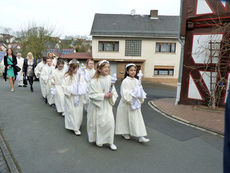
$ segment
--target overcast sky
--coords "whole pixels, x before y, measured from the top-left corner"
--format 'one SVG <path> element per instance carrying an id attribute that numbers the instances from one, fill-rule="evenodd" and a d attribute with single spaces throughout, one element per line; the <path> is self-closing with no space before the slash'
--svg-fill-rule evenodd
<path id="1" fill-rule="evenodd" d="M 160 16 L 161 15 L 179 15 L 180 5 L 180 0 L 79 0 L 14 0 L 0 0 L 1 9 L 0 24 L 0 33 L 2 27 L 10 27 L 15 31 L 19 30 L 28 26 L 28 24 L 35 23 L 38 25 L 44 25 L 50 28 L 55 28 L 56 33 L 60 36 L 71 35 L 85 35 L 89 36 L 95 12 L 96 13 L 102 13 L 125 14 L 130 14 L 131 10 L 134 9 L 136 10 L 136 14 L 149 14 L 151 9 L 157 9 Z"/>

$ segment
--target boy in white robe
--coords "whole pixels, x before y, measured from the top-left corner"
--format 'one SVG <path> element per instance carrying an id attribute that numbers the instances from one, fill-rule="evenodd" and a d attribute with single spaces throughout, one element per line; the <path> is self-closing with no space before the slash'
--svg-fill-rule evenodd
<path id="1" fill-rule="evenodd" d="M 43 57 L 42 61 L 39 63 L 38 64 L 35 68 L 35 74 L 36 76 L 39 80 L 41 91 L 43 99 L 43 101 L 47 103 L 46 96 L 47 98 L 46 92 L 46 88 L 44 80 L 40 77 L 41 75 L 42 70 L 43 68 L 46 64 L 46 62 L 47 58 L 45 57 Z"/>
<path id="2" fill-rule="evenodd" d="M 151 141 L 143 136 L 147 136 L 146 128 L 144 122 L 141 111 L 141 103 L 143 103 L 146 95 L 139 81 L 135 78 L 136 72 L 136 65 L 134 64 L 127 64 L 126 67 L 125 78 L 122 82 L 121 87 L 121 99 L 119 105 L 117 109 L 116 122 L 116 130 L 115 134 L 120 135 L 121 135 L 126 139 L 130 139 L 130 135 L 139 138 L 139 142 L 147 142 Z"/>
<path id="3" fill-rule="evenodd" d="M 57 67 L 53 72 L 51 78 L 51 82 L 53 90 L 54 93 L 50 93 L 54 95 L 54 100 L 56 108 L 58 113 L 61 113 L 64 117 L 64 94 L 62 86 L 62 81 L 63 83 L 64 77 L 66 72 L 64 68 L 64 61 L 62 59 L 58 59 L 57 63 Z"/>
<path id="4" fill-rule="evenodd" d="M 86 91 L 86 88 L 81 88 L 81 84 L 83 80 L 79 74 L 78 71 L 79 67 L 79 63 L 74 63 L 70 64 L 68 72 L 65 75 L 62 85 L 65 96 L 65 108 L 64 112 L 65 116 L 65 128 L 74 131 L 75 135 L 79 136 L 81 133 L 80 128 L 82 123 L 83 115 L 83 101 L 84 95 Z"/>
<path id="5" fill-rule="evenodd" d="M 48 57 L 46 65 L 42 68 L 41 76 L 40 76 L 41 78 L 44 82 L 45 86 L 44 86 L 46 90 L 46 96 L 48 104 L 52 106 L 54 103 L 54 99 L 52 94 L 51 93 L 51 79 L 52 73 L 55 68 L 52 64 L 52 60 L 53 59 L 49 58 Z"/>
<path id="6" fill-rule="evenodd" d="M 110 71 L 109 61 L 103 60 L 98 63 L 97 67 L 97 71 L 94 78 L 91 80 L 89 88 L 89 97 L 90 99 L 88 108 L 87 113 L 87 129 L 89 142 L 96 142 L 96 145 L 100 147 L 104 145 L 104 144 L 108 144 L 110 145 L 110 149 L 115 150 L 117 149 L 116 145 L 114 145 L 114 126 L 115 126 L 112 108 L 118 96 L 114 86 L 111 87 L 111 76 L 109 75 Z"/>
<path id="7" fill-rule="evenodd" d="M 17 77 L 18 83 L 18 87 L 22 87 L 23 85 L 23 68 L 24 58 L 21 57 L 21 53 L 17 53 L 17 66 L 21 68 L 22 69 L 18 72 Z"/>

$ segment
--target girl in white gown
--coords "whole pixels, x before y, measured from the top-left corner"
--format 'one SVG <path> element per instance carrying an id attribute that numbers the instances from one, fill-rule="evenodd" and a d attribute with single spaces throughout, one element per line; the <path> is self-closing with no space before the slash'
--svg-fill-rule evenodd
<path id="1" fill-rule="evenodd" d="M 120 93 L 122 98 L 121 99 L 119 105 L 117 109 L 116 120 L 116 132 L 114 132 L 118 135 L 122 135 L 125 139 L 130 139 L 130 136 L 138 137 L 139 138 L 139 142 L 147 142 L 151 141 L 143 136 L 147 136 L 146 128 L 144 122 L 141 111 L 141 103 L 143 103 L 146 95 L 141 85 L 140 81 L 138 81 L 135 77 L 136 73 L 136 69 L 137 69 L 135 64 L 129 64 L 127 65 L 126 66 L 125 75 L 125 79 L 122 81 Z"/>
<path id="2" fill-rule="evenodd" d="M 118 96 L 114 86 L 111 87 L 111 83 L 110 68 L 109 62 L 105 60 L 102 61 L 100 61 L 97 65 L 97 70 L 94 77 L 93 78 L 90 83 L 89 88 L 89 100 L 90 98 L 87 114 L 87 129 L 89 142 L 96 142 L 97 147 L 98 146 L 102 148 L 103 144 L 108 144 L 110 145 L 110 149 L 115 150 L 117 149 L 116 145 L 114 145 L 114 134 L 115 126 L 113 113 L 112 108 Z"/>
<path id="3" fill-rule="evenodd" d="M 66 72 L 64 68 L 64 60 L 60 59 L 57 60 L 57 65 L 55 70 L 53 71 L 51 79 L 51 83 L 53 88 L 52 89 L 53 92 L 55 105 L 58 113 L 61 113 L 64 117 L 64 94 L 62 86 L 62 83 L 64 79 L 64 76 Z"/>
<path id="4" fill-rule="evenodd" d="M 79 64 L 77 63 L 71 63 L 69 67 L 68 71 L 65 75 L 62 85 L 65 96 L 65 101 L 64 99 L 65 105 L 64 111 L 65 117 L 65 128 L 74 131 L 76 135 L 81 135 L 80 127 L 81 127 L 83 116 L 83 103 L 84 93 L 86 92 L 86 88 L 82 85 L 83 81 L 82 77 L 78 74 Z"/>

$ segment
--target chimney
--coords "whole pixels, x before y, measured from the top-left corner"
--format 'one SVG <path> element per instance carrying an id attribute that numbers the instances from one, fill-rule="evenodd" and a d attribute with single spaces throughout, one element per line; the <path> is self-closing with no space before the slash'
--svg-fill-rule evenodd
<path id="1" fill-rule="evenodd" d="M 158 19 L 158 10 L 151 10 L 150 13 L 150 18 L 153 19 Z"/>

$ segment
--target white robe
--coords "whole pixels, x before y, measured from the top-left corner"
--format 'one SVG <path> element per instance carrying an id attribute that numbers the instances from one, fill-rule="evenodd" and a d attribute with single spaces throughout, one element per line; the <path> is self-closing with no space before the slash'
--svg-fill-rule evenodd
<path id="1" fill-rule="evenodd" d="M 66 73 L 69 69 L 69 67 L 66 61 L 64 64 L 63 70 L 64 68 L 64 70 Z"/>
<path id="2" fill-rule="evenodd" d="M 42 70 L 45 65 L 42 60 L 39 64 L 38 62 L 38 64 L 35 68 L 35 74 L 38 79 L 39 77 L 39 80 L 41 91 L 43 98 L 46 98 L 47 96 L 46 92 L 46 88 L 44 80 L 40 77 L 41 75 Z"/>
<path id="3" fill-rule="evenodd" d="M 115 88 L 114 86 L 112 91 L 113 95 L 112 98 L 106 99 L 108 98 L 104 98 L 104 95 L 109 92 L 110 87 L 111 83 L 111 76 L 109 75 L 107 76 L 101 76 L 97 79 L 92 79 L 90 83 L 89 90 L 89 96 L 90 100 L 87 113 L 87 129 L 89 142 L 95 142 L 99 145 L 104 144 L 113 144 L 114 142 L 114 128 L 115 126 L 113 113 L 112 108 L 118 96 Z"/>
<path id="4" fill-rule="evenodd" d="M 57 59 L 59 59 L 55 57 L 54 59 L 53 57 L 52 64 L 55 68 L 57 64 Z"/>
<path id="5" fill-rule="evenodd" d="M 64 100 L 65 106 L 64 110 L 65 118 L 65 128 L 67 129 L 76 131 L 80 129 L 82 123 L 83 115 L 83 96 L 79 96 L 78 101 L 79 101 L 77 106 L 74 105 L 76 96 L 72 91 L 74 83 L 75 85 L 78 81 L 78 79 L 77 75 L 74 75 L 72 79 L 72 81 L 69 75 L 65 75 L 62 85 L 65 96 Z"/>
<path id="6" fill-rule="evenodd" d="M 0 74 L 2 74 L 4 72 L 5 66 L 4 67 L 4 62 L 3 57 L 0 62 Z"/>
<path id="7" fill-rule="evenodd" d="M 89 85 L 91 80 L 94 76 L 96 71 L 94 70 L 96 69 L 87 69 L 86 67 L 85 72 L 86 72 L 85 76 L 86 74 L 85 80 L 87 88 L 87 92 L 85 96 L 85 102 L 84 107 L 87 112 L 89 101 L 89 94 L 88 96 L 89 90 Z"/>
<path id="8" fill-rule="evenodd" d="M 117 109 L 116 120 L 116 134 L 129 134 L 132 136 L 139 137 L 146 136 L 147 134 L 146 129 L 142 115 L 141 110 L 141 108 L 134 110 L 131 107 L 131 103 L 133 102 L 134 98 L 132 95 L 132 91 L 134 91 L 135 87 L 139 85 L 139 81 L 135 78 L 127 77 L 122 81 L 120 93 L 122 98 L 119 103 L 119 105 Z M 139 99 L 141 103 L 143 103 L 144 99 Z"/>
<path id="9" fill-rule="evenodd" d="M 52 94 L 51 93 L 51 86 L 52 88 L 51 81 L 52 73 L 54 70 L 54 66 L 50 65 L 52 66 L 48 66 L 48 64 L 46 64 L 42 69 L 41 75 L 40 78 L 44 81 L 46 93 L 46 97 L 48 102 L 50 105 L 54 104 L 54 98 Z"/>
<path id="10" fill-rule="evenodd" d="M 56 92 L 54 96 L 54 101 L 56 106 L 57 112 L 61 113 L 64 112 L 64 94 L 62 86 L 62 83 L 64 79 L 65 74 L 65 70 L 64 69 L 60 70 L 59 70 L 56 68 L 53 72 L 51 78 L 51 83 L 53 86 L 54 89 L 55 87 Z M 55 83 L 54 85 L 52 84 Z"/>
<path id="11" fill-rule="evenodd" d="M 90 78 L 91 80 L 95 74 L 96 70 L 95 72 L 95 69 L 90 69 L 86 68 L 86 72 Z"/>
<path id="12" fill-rule="evenodd" d="M 20 57 L 20 60 L 17 56 L 17 66 L 21 68 L 21 69 L 17 74 L 17 78 L 15 79 L 19 81 L 18 84 L 19 85 L 23 85 L 23 68 L 24 58 Z"/>
<path id="13" fill-rule="evenodd" d="M 40 78 L 41 73 L 42 69 L 45 64 L 44 64 L 42 60 L 41 62 L 39 62 L 35 68 L 35 76 L 38 78 Z"/>

